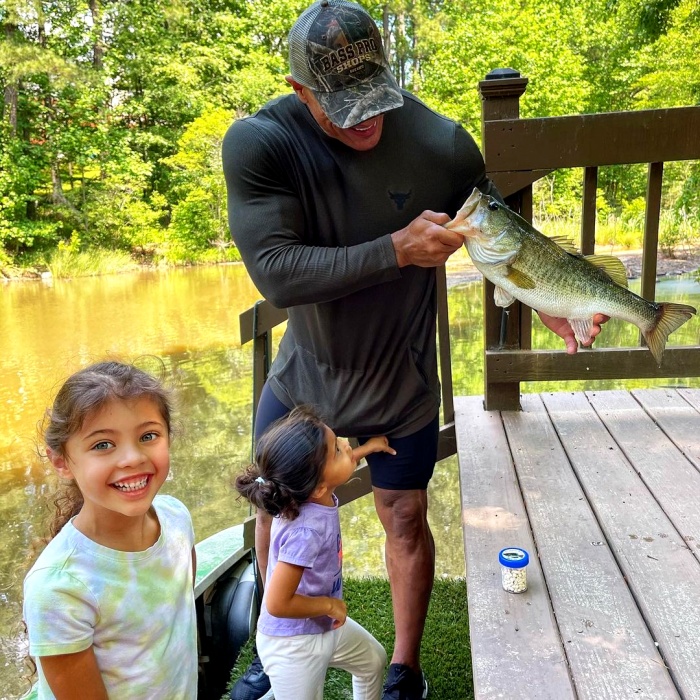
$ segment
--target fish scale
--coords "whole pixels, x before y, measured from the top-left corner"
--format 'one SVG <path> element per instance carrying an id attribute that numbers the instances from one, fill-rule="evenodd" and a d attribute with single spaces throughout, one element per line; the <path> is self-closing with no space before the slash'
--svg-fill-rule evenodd
<path id="1" fill-rule="evenodd" d="M 631 293 L 620 295 L 620 286 L 601 270 L 582 258 L 576 258 L 546 238 L 550 251 L 541 246 L 535 255 L 528 255 L 528 248 L 533 247 L 526 237 L 521 248 L 523 263 L 519 266 L 517 257 L 512 266 L 527 271 L 538 285 L 535 290 L 519 290 L 516 286 L 501 278 L 501 285 L 526 304 L 550 315 L 563 318 L 585 318 L 600 313 L 632 322 L 642 317 L 650 323 L 654 319 L 658 305 Z M 528 266 L 527 259 L 533 260 L 536 264 Z M 551 248 L 559 248 L 554 253 Z M 561 294 L 561 290 L 566 290 L 566 294 Z"/>

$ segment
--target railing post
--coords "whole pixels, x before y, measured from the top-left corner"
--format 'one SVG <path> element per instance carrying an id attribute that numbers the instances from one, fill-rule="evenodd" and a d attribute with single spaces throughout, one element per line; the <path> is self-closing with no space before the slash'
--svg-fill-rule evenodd
<path id="1" fill-rule="evenodd" d="M 521 76 L 518 71 L 510 68 L 492 70 L 478 86 L 482 102 L 482 148 L 488 174 L 489 170 L 489 155 L 499 146 L 487 140 L 485 125 L 488 121 L 519 118 L 519 99 L 526 89 L 528 79 Z M 531 312 L 523 313 L 520 303 L 516 301 L 507 311 L 495 306 L 493 299 L 494 285 L 485 279 L 484 284 L 484 325 L 485 351 L 503 347 L 529 349 L 531 345 Z M 486 410 L 516 410 L 520 408 L 520 382 L 504 383 L 489 382 L 487 357 L 485 353 L 484 358 L 484 397 Z M 532 220 L 532 186 L 529 186 L 505 199 L 508 206 L 530 221 Z"/>
<path id="2" fill-rule="evenodd" d="M 258 299 L 253 308 L 252 324 L 253 350 L 253 389 L 251 435 L 251 460 L 255 456 L 255 421 L 258 403 L 265 383 L 267 379 L 272 359 L 272 341 L 270 329 L 260 333 L 259 320 L 259 311 L 266 302 Z"/>
<path id="3" fill-rule="evenodd" d="M 493 70 L 486 75 L 484 80 L 479 82 L 479 90 L 482 101 L 482 142 L 488 170 L 488 144 L 484 144 L 484 133 L 483 126 L 484 122 L 506 119 L 517 119 L 519 115 L 519 98 L 525 92 L 528 81 L 526 77 L 521 77 L 519 71 L 509 68 L 500 68 Z"/>

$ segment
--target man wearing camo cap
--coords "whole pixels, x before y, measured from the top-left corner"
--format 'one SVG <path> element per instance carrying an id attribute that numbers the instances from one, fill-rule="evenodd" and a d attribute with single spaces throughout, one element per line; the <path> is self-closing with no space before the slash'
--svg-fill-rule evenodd
<path id="1" fill-rule="evenodd" d="M 250 276 L 262 294 L 276 307 L 288 309 L 289 321 L 260 400 L 255 425 L 256 439 L 271 422 L 299 404 L 312 404 L 336 433 L 363 441 L 374 435 L 387 435 L 397 456 L 379 453 L 368 456 L 376 509 L 386 534 L 385 558 L 391 587 L 396 637 L 383 700 L 427 698 L 427 683 L 420 665 L 420 647 L 434 576 L 434 543 L 427 519 L 427 488 L 436 462 L 440 402 L 436 345 L 436 268 L 463 244 L 463 238 L 444 228 L 475 187 L 500 198 L 486 175 L 483 159 L 471 136 L 460 125 L 434 112 L 409 93 L 400 89 L 388 67 L 377 25 L 362 7 L 344 0 L 315 2 L 301 14 L 289 34 L 290 72 L 286 79 L 295 93 L 273 100 L 252 116 L 237 120 L 228 130 L 223 147 L 230 229 Z M 273 696 L 258 657 L 230 692 L 233 700 L 256 700 Z M 266 571 L 270 517 L 257 513 L 256 548 L 262 572 Z M 549 326 L 565 338 L 570 352 L 576 351 L 572 331 L 555 319 Z"/>

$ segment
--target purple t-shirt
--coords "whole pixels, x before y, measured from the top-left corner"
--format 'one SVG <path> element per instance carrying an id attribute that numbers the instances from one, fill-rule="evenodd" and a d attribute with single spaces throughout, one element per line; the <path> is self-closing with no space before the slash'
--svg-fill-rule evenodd
<path id="1" fill-rule="evenodd" d="M 342 598 L 342 544 L 337 499 L 333 495 L 334 505 L 330 507 L 312 503 L 301 504 L 299 516 L 293 520 L 274 518 L 272 523 L 266 583 L 268 583 L 278 561 L 305 567 L 297 590 L 298 594 L 309 596 L 322 596 Z M 258 630 L 270 636 L 286 636 L 323 633 L 332 629 L 333 620 L 327 616 L 295 619 L 275 617 L 268 614 L 264 597 L 258 623 Z"/>

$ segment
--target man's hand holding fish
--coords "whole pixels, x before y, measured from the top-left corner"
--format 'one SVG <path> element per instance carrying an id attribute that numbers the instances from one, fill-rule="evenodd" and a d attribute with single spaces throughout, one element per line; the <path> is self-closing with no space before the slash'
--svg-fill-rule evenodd
<path id="1" fill-rule="evenodd" d="M 415 265 L 419 267 L 434 267 L 444 264 L 451 254 L 460 248 L 464 242 L 463 236 L 448 230 L 443 226 L 450 220 L 448 215 L 427 210 L 413 220 L 404 228 L 391 234 L 399 269 L 408 265 Z"/>
<path id="2" fill-rule="evenodd" d="M 579 346 L 575 333 L 571 325 L 566 319 L 547 315 L 544 312 L 538 311 L 539 318 L 545 326 L 565 341 L 567 354 L 575 354 Z M 590 332 L 590 338 L 584 342 L 579 343 L 584 347 L 590 347 L 593 343 L 596 336 L 600 333 L 602 324 L 608 321 L 610 317 L 603 314 L 595 314 L 593 320 Z"/>

